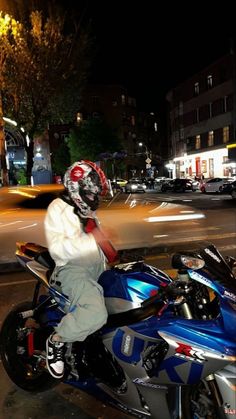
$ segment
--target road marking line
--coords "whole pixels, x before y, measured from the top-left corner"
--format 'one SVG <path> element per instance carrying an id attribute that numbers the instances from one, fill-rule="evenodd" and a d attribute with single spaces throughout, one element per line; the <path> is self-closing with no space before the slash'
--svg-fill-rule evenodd
<path id="1" fill-rule="evenodd" d="M 24 221 L 19 220 L 14 222 L 13 222 L 5 224 L 5 222 L 2 226 L 1 224 L 0 227 L 5 227 L 11 225 L 13 225 L 17 223 L 21 223 Z"/>
<path id="2" fill-rule="evenodd" d="M 22 227 L 18 228 L 18 230 L 25 229 L 33 227 L 37 225 L 37 223 L 36 223 Z"/>

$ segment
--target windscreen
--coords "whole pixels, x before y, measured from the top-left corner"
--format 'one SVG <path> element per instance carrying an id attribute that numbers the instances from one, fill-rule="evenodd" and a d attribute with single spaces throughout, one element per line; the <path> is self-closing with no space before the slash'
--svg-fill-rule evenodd
<path id="1" fill-rule="evenodd" d="M 204 248 L 200 252 L 200 256 L 205 260 L 205 266 L 210 273 L 214 275 L 216 281 L 223 286 L 235 294 L 236 294 L 236 278 L 233 273 L 230 267 L 221 254 L 213 244 L 209 246 Z"/>

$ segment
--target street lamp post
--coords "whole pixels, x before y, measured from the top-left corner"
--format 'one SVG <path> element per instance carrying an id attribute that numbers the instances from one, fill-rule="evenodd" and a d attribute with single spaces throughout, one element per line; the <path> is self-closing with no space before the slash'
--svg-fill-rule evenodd
<path id="1" fill-rule="evenodd" d="M 141 142 L 139 142 L 139 146 L 141 147 L 145 147 L 146 160 L 145 158 L 146 167 L 147 171 L 149 169 L 151 169 L 151 153 L 148 149 L 146 145 Z"/>
<path id="2" fill-rule="evenodd" d="M 145 147 L 146 158 L 148 159 L 150 155 L 150 154 L 146 145 L 141 142 L 140 141 L 138 145 L 140 146 L 138 147 Z"/>

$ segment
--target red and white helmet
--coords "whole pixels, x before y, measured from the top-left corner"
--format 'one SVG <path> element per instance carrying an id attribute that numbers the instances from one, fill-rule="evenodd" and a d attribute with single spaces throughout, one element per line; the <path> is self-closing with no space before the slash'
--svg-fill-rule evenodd
<path id="1" fill-rule="evenodd" d="M 68 168 L 64 176 L 64 185 L 70 198 L 73 202 L 78 208 L 81 215 L 85 217 L 88 216 L 91 211 L 95 211 L 97 209 L 99 202 L 98 196 L 101 195 L 102 196 L 106 194 L 108 190 L 108 186 L 106 177 L 103 171 L 94 163 L 85 159 L 80 161 L 76 162 Z"/>

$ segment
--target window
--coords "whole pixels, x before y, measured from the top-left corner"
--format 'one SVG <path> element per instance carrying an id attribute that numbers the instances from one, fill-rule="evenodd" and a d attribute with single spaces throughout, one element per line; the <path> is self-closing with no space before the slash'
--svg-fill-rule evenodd
<path id="1" fill-rule="evenodd" d="M 208 89 L 212 88 L 213 84 L 213 80 L 212 75 L 208 75 L 207 78 L 207 85 Z"/>
<path id="2" fill-rule="evenodd" d="M 79 125 L 82 121 L 83 117 L 82 118 L 82 113 L 80 112 L 78 112 L 76 116 L 76 120 Z"/>
<path id="3" fill-rule="evenodd" d="M 121 95 L 121 101 L 122 105 L 125 105 L 126 103 L 126 99 L 125 95 Z"/>
<path id="4" fill-rule="evenodd" d="M 201 167 L 202 173 L 206 173 L 207 171 L 207 161 L 206 160 L 202 160 L 201 163 Z"/>
<path id="5" fill-rule="evenodd" d="M 214 177 L 214 160 L 215 159 L 211 158 L 209 160 L 209 177 Z"/>
<path id="6" fill-rule="evenodd" d="M 214 131 L 209 131 L 208 134 L 208 145 L 209 147 L 214 145 Z"/>
<path id="7" fill-rule="evenodd" d="M 199 82 L 196 82 L 194 85 L 194 91 L 195 95 L 199 95 Z"/>
<path id="8" fill-rule="evenodd" d="M 116 100 L 113 100 L 112 102 L 112 106 L 115 107 L 117 107 L 118 104 Z"/>
<path id="9" fill-rule="evenodd" d="M 198 124 L 199 120 L 199 108 L 196 108 L 196 121 Z"/>
<path id="10" fill-rule="evenodd" d="M 227 101 L 228 97 L 226 96 L 224 96 L 224 111 L 226 114 L 227 110 Z"/>
<path id="11" fill-rule="evenodd" d="M 227 143 L 229 140 L 229 126 L 225 126 L 224 128 L 223 126 L 223 143 Z"/>
<path id="12" fill-rule="evenodd" d="M 135 117 L 133 114 L 131 117 L 131 125 L 135 126 Z"/>
<path id="13" fill-rule="evenodd" d="M 212 104 L 210 101 L 209 106 L 209 118 L 212 118 Z"/>
<path id="14" fill-rule="evenodd" d="M 195 149 L 200 149 L 201 147 L 201 136 L 199 135 L 197 135 L 195 139 Z"/>
<path id="15" fill-rule="evenodd" d="M 158 125 L 157 127 L 157 122 L 154 122 L 154 131 L 157 132 L 158 128 L 157 129 Z"/>
<path id="16" fill-rule="evenodd" d="M 228 161 L 228 157 L 227 156 L 223 156 L 223 176 L 228 177 L 230 173 L 229 174 L 229 169 L 226 165 L 227 161 Z"/>

